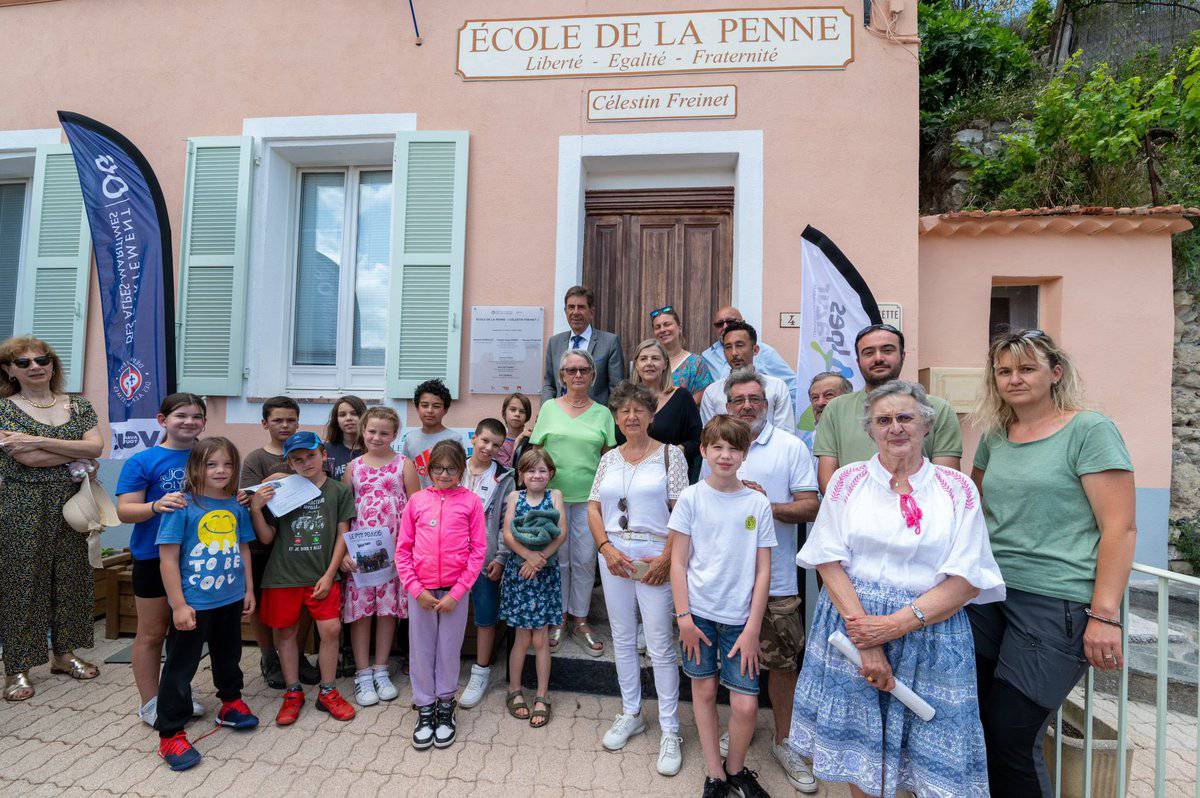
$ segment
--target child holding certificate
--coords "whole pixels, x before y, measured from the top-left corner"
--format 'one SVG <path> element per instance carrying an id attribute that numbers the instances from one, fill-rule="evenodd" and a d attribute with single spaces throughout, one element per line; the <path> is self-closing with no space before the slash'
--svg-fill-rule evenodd
<path id="1" fill-rule="evenodd" d="M 349 463 L 342 480 L 354 490 L 357 517 L 350 533 L 352 538 L 357 530 L 372 528 L 387 528 L 392 544 L 384 550 L 394 558 L 394 542 L 399 529 L 401 514 L 411 495 L 420 489 L 418 474 L 412 461 L 391 449 L 401 422 L 396 412 L 388 407 L 372 407 L 360 418 L 360 435 L 366 452 Z M 351 625 L 351 639 L 355 663 L 355 701 L 361 707 L 395 699 L 398 691 L 389 678 L 388 657 L 394 639 L 397 618 L 407 618 L 407 601 L 401 584 L 395 576 L 394 564 L 388 563 L 393 577 L 383 584 L 371 586 L 359 586 L 353 574 L 345 583 L 342 621 Z M 374 663 L 370 659 L 372 616 L 376 618 Z M 365 570 L 350 553 L 345 564 L 350 571 Z"/>

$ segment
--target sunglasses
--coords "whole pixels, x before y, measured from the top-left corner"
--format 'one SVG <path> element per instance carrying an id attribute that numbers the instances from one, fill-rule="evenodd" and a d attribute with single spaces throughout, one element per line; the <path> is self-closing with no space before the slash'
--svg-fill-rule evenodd
<path id="1" fill-rule="evenodd" d="M 1048 337 L 1046 333 L 1039 329 L 1029 329 L 1019 332 L 1009 332 L 1002 335 L 1005 340 L 1013 341 L 1024 340 L 1034 340 Z"/>
<path id="2" fill-rule="evenodd" d="M 650 317 L 652 320 L 665 313 L 673 313 L 674 309 L 672 305 L 667 305 L 655 310 L 650 311 Z"/>
<path id="3" fill-rule="evenodd" d="M 892 325 L 883 323 L 869 325 L 858 332 L 858 337 L 860 338 L 874 331 L 883 331 L 898 335 L 902 334 L 899 329 Z"/>
<path id="4" fill-rule="evenodd" d="M 619 499 L 617 506 L 618 510 L 623 514 L 618 517 L 618 525 L 622 531 L 628 531 L 629 525 L 627 514 L 628 512 L 628 502 L 626 496 Z"/>
<path id="5" fill-rule="evenodd" d="M 733 318 L 727 318 L 725 319 L 720 319 L 713 322 L 714 328 L 718 329 L 722 329 L 726 326 L 735 322 L 739 321 L 739 319 Z"/>
<path id="6" fill-rule="evenodd" d="M 588 374 L 593 370 L 589 367 L 567 367 L 563 369 L 563 373 L 572 376 Z"/>
<path id="7" fill-rule="evenodd" d="M 52 358 L 48 355 L 43 355 L 32 358 L 24 357 L 15 358 L 10 363 L 22 369 L 28 369 L 34 363 L 40 366 L 49 366 L 52 362 Z"/>

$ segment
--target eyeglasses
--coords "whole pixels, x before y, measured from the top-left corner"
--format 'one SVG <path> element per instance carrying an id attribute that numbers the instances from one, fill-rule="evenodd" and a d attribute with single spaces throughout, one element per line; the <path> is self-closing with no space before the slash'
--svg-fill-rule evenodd
<path id="1" fill-rule="evenodd" d="M 654 310 L 650 311 L 650 317 L 652 320 L 665 313 L 673 313 L 674 309 L 672 305 L 668 305 L 661 308 Z"/>
<path id="2" fill-rule="evenodd" d="M 563 369 L 563 373 L 567 375 L 574 376 L 586 374 L 590 373 L 592 371 L 591 367 L 567 367 Z"/>
<path id="3" fill-rule="evenodd" d="M 758 407 L 766 404 L 768 400 L 759 396 L 750 396 L 748 397 L 739 397 L 728 401 L 726 406 L 737 408 L 748 404 L 752 407 Z"/>
<path id="4" fill-rule="evenodd" d="M 736 318 L 727 318 L 725 319 L 720 319 L 713 322 L 714 328 L 718 329 L 722 329 L 726 326 L 740 320 Z"/>
<path id="5" fill-rule="evenodd" d="M 458 475 L 458 469 L 453 466 L 430 466 L 429 471 L 432 475 L 443 476 L 441 475 L 449 476 Z"/>
<path id="6" fill-rule="evenodd" d="M 916 423 L 917 417 L 911 414 L 903 413 L 892 416 L 883 415 L 872 417 L 872 423 L 881 430 L 891 427 L 893 423 L 897 423 L 904 427 L 908 427 Z"/>
<path id="7" fill-rule="evenodd" d="M 626 497 L 623 497 L 618 500 L 617 506 L 618 510 L 623 514 L 618 517 L 618 524 L 622 531 L 627 531 L 629 527 L 628 516 L 627 518 L 628 508 L 628 501 Z"/>
<path id="8" fill-rule="evenodd" d="M 32 358 L 24 357 L 15 358 L 10 362 L 14 365 L 22 369 L 26 369 L 30 368 L 31 364 L 35 363 L 40 366 L 49 366 L 52 362 L 52 358 L 48 355 L 43 355 Z"/>

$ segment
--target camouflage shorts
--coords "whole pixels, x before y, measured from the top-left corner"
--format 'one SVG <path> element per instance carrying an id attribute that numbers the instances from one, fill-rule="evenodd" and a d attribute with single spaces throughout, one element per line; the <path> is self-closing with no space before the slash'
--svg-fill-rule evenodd
<path id="1" fill-rule="evenodd" d="M 797 596 L 769 597 L 763 620 L 761 636 L 761 666 L 768 670 L 797 670 L 799 666 L 799 658 L 805 639 L 802 616 L 800 612 L 801 598 Z"/>

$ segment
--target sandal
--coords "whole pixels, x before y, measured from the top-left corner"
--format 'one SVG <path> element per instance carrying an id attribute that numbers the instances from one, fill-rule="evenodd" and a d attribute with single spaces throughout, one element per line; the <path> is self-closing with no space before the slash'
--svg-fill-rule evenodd
<path id="1" fill-rule="evenodd" d="M 552 715 L 551 701 L 545 696 L 535 696 L 534 703 L 534 708 L 530 715 L 529 720 L 530 726 L 534 728 L 541 728 L 545 726 L 550 722 Z M 539 704 L 544 706 L 544 709 L 538 708 Z M 545 719 L 538 723 L 534 721 L 540 719 Z"/>
<path id="2" fill-rule="evenodd" d="M 573 634 L 582 638 L 584 651 L 592 657 L 601 657 L 604 653 L 604 643 L 594 632 L 589 625 L 587 621 L 582 621 L 575 624 Z"/>
<path id="3" fill-rule="evenodd" d="M 99 676 L 99 667 L 78 657 L 72 653 L 64 655 L 55 654 L 51 661 L 50 672 L 54 674 L 65 674 L 76 680 L 90 680 Z"/>
<path id="4" fill-rule="evenodd" d="M 523 691 L 517 690 L 507 692 L 506 706 L 510 715 L 515 718 L 521 720 L 527 720 L 531 718 L 530 714 L 522 715 L 516 713 L 522 709 L 529 713 L 529 708 L 524 696 Z"/>
<path id="5" fill-rule="evenodd" d="M 548 644 L 551 652 L 556 651 L 562 640 L 564 635 L 564 627 L 561 625 L 550 625 L 548 633 Z"/>
<path id="6" fill-rule="evenodd" d="M 3 695 L 5 700 L 15 702 L 31 699 L 35 693 L 34 685 L 29 680 L 27 671 L 6 675 Z"/>

